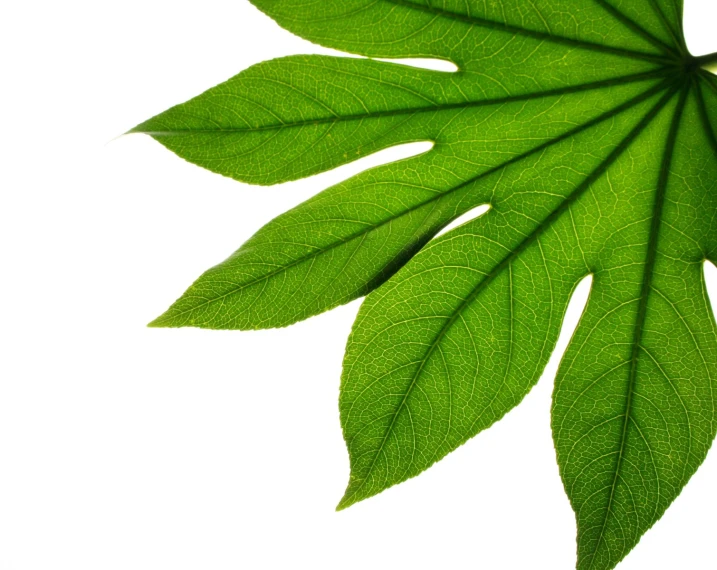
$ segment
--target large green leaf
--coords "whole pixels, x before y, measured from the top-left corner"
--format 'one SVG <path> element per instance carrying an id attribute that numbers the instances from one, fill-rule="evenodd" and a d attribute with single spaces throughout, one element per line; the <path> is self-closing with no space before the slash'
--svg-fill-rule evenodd
<path id="1" fill-rule="evenodd" d="M 347 346 L 339 409 L 351 460 L 351 476 L 341 509 L 419 473 L 515 407 L 538 379 L 554 348 L 571 292 L 583 277 L 594 276 L 589 302 L 559 370 L 554 397 L 553 427 L 559 467 L 578 522 L 578 568 L 589 570 L 613 569 L 668 507 L 703 460 L 717 429 L 717 332 L 705 291 L 702 263 L 717 256 L 717 81 L 701 68 L 717 57 L 693 58 L 685 49 L 679 0 L 445 0 L 442 4 L 409 0 L 346 0 L 342 1 L 254 0 L 254 4 L 292 32 L 323 45 L 372 57 L 448 59 L 460 68 L 456 73 L 429 71 L 375 60 L 311 56 L 288 57 L 256 65 L 223 84 L 136 127 L 187 160 L 224 175 L 255 184 L 271 184 L 316 174 L 401 142 L 432 141 L 430 152 L 364 172 L 323 192 L 266 225 L 226 261 L 203 274 L 153 326 L 249 329 L 284 326 L 370 293 L 361 308 Z M 437 238 L 433 237 L 453 220 L 483 204 L 489 212 Z"/>

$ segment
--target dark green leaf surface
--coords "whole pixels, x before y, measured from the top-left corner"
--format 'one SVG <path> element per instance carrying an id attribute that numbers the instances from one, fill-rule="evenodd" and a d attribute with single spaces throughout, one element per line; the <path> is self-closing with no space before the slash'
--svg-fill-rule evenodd
<path id="1" fill-rule="evenodd" d="M 255 184 L 272 184 L 325 171 L 390 146 L 413 141 L 432 141 L 430 152 L 364 172 L 323 192 L 266 225 L 226 261 L 203 274 L 153 326 L 252 329 L 284 326 L 370 293 L 361 308 L 348 343 L 341 386 L 340 413 L 351 460 L 351 476 L 341 509 L 420 473 L 516 406 L 539 378 L 553 350 L 572 290 L 588 273 L 594 277 L 589 302 L 557 375 L 552 418 L 558 463 L 578 524 L 578 569 L 612 569 L 660 517 L 703 460 L 715 435 L 717 335 L 704 284 L 703 261 L 717 259 L 717 81 L 701 68 L 716 57 L 693 58 L 686 52 L 678 0 L 535 0 L 415 2 L 411 0 L 350 0 L 344 1 L 254 0 L 254 4 L 289 30 L 322 45 L 373 57 L 428 57 L 448 59 L 460 67 L 457 73 L 435 72 L 366 59 L 300 55 L 266 62 L 132 129 L 149 134 L 183 158 L 218 173 Z M 434 239 L 445 225 L 480 205 L 490 205 L 489 212 Z"/>

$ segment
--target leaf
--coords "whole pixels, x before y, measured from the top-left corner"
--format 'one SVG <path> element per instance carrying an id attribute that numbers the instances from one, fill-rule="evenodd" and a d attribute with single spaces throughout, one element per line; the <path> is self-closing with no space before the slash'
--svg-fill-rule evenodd
<path id="1" fill-rule="evenodd" d="M 322 45 L 376 58 L 444 58 L 458 65 L 458 73 L 435 72 L 374 60 L 299 55 L 262 63 L 133 129 L 150 135 L 183 158 L 218 173 L 255 184 L 271 184 L 313 175 L 396 144 L 431 140 L 430 152 L 364 172 L 325 191 L 267 224 L 226 261 L 204 273 L 152 326 L 251 329 L 285 326 L 367 294 L 349 338 L 341 383 L 340 416 L 351 459 L 351 476 L 340 510 L 416 475 L 512 410 L 535 384 L 553 351 L 570 295 L 582 277 L 594 276 L 589 302 L 560 367 L 555 386 L 552 423 L 559 468 L 578 522 L 578 569 L 612 569 L 662 515 L 704 459 L 717 429 L 717 330 L 705 290 L 703 263 L 717 260 L 717 80 L 701 68 L 717 60 L 717 55 L 695 58 L 685 50 L 680 0 L 529 0 L 479 1 L 349 0 L 308 5 L 297 0 L 254 0 L 254 4 L 290 31 Z M 489 212 L 435 239 L 440 229 L 482 204 Z"/>

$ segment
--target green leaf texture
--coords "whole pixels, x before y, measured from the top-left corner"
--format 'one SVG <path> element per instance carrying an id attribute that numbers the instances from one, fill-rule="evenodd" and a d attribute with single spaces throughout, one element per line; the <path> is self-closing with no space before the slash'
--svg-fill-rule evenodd
<path id="1" fill-rule="evenodd" d="M 402 142 L 432 141 L 430 152 L 364 172 L 323 192 L 267 224 L 223 263 L 207 271 L 151 326 L 244 329 L 282 327 L 367 294 L 347 344 L 339 408 L 351 462 L 351 476 L 341 509 L 418 474 L 517 406 L 540 376 L 554 348 L 571 293 L 584 276 L 594 276 L 588 305 L 561 365 L 554 393 L 552 424 L 560 472 L 577 517 L 579 570 L 613 569 L 666 510 L 702 462 L 715 435 L 717 335 L 703 277 L 704 261 L 717 259 L 717 81 L 702 68 L 716 57 L 693 58 L 685 48 L 680 0 L 526 0 L 480 1 L 346 0 L 342 1 L 252 0 L 255 5 L 287 29 L 316 43 L 370 57 L 447 59 L 459 66 L 456 73 L 431 71 L 369 59 L 297 56 L 264 62 L 132 129 L 148 134 L 185 159 L 220 174 L 255 184 L 272 184 L 313 175 Z M 489 212 L 436 238 L 442 228 L 482 204 Z"/>

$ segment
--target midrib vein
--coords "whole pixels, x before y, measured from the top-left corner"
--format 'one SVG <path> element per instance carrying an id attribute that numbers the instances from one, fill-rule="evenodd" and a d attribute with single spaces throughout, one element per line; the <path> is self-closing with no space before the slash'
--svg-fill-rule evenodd
<path id="1" fill-rule="evenodd" d="M 659 19 L 663 25 L 664 28 L 673 39 L 673 40 L 683 54 L 687 53 L 686 47 L 678 31 L 674 29 L 662 9 L 657 3 L 656 0 L 648 0 L 648 2 Z"/>
<path id="2" fill-rule="evenodd" d="M 632 407 L 636 384 L 637 368 L 647 313 L 647 305 L 652 284 L 657 253 L 658 242 L 662 219 L 668 179 L 681 117 L 684 109 L 689 89 L 689 82 L 682 89 L 679 101 L 676 107 L 667 138 L 657 185 L 652 220 L 647 248 L 645 265 L 633 338 L 627 389 L 627 395 L 619 444 L 619 450 L 607 505 L 600 534 L 596 543 L 588 570 L 592 569 L 611 514 L 615 493 L 620 475 L 624 458 L 628 427 L 631 420 Z"/>
<path id="3" fill-rule="evenodd" d="M 429 345 L 429 347 L 412 377 L 408 387 L 385 432 L 380 445 L 375 454 L 372 463 L 356 489 L 347 489 L 347 493 L 340 503 L 339 508 L 350 505 L 350 500 L 366 483 L 391 434 L 397 420 L 403 410 L 425 366 L 441 341 L 462 313 L 481 293 L 507 267 L 528 247 L 533 243 L 598 179 L 632 143 L 672 97 L 677 89 L 672 88 L 659 101 L 595 170 L 512 251 L 508 254 L 481 280 L 458 306 L 450 317 L 444 323 Z"/>
<path id="4" fill-rule="evenodd" d="M 161 326 L 163 321 L 167 319 L 173 320 L 207 305 L 220 301 L 245 289 L 275 276 L 362 236 L 429 204 L 444 199 L 454 193 L 478 181 L 512 165 L 578 134 L 627 110 L 632 108 L 666 88 L 668 81 L 666 80 L 619 106 L 604 113 L 593 119 L 534 148 L 495 166 L 484 172 L 469 179 L 458 185 L 438 194 L 433 197 L 384 220 L 341 239 L 322 249 L 300 257 L 290 263 L 250 281 L 243 283 L 220 296 L 214 297 L 185 310 L 174 312 L 170 315 L 171 309 L 149 324 L 155 326 Z"/>
<path id="5" fill-rule="evenodd" d="M 633 31 L 638 34 L 658 48 L 662 50 L 668 55 L 678 60 L 678 57 L 673 48 L 652 34 L 638 23 L 629 17 L 617 8 L 605 0 L 593 0 L 605 10 Z"/>
<path id="6" fill-rule="evenodd" d="M 400 109 L 324 117 L 263 125 L 255 127 L 240 127 L 191 129 L 146 130 L 142 129 L 142 123 L 128 132 L 146 134 L 154 137 L 173 136 L 183 136 L 197 134 L 226 134 L 259 132 L 353 121 L 425 113 L 464 109 L 503 104 L 597 90 L 612 87 L 663 77 L 671 73 L 672 69 L 668 68 L 662 68 L 652 71 L 628 75 L 605 80 L 517 95 L 473 101 L 427 106 L 411 107 Z M 181 112 L 182 104 L 175 110 Z M 151 123 L 156 119 L 151 119 L 144 124 Z"/>

